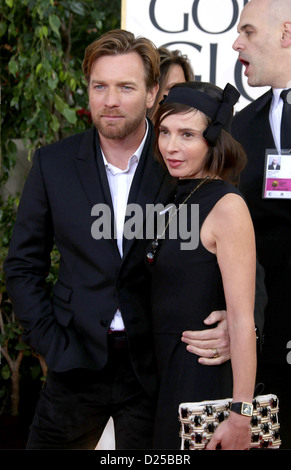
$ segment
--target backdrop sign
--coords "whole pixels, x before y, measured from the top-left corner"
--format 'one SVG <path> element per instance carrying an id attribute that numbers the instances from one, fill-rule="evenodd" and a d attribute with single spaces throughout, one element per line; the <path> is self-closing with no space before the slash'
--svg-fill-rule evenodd
<path id="1" fill-rule="evenodd" d="M 209 81 L 223 88 L 227 82 L 237 87 L 242 95 L 236 106 L 236 110 L 242 109 L 252 100 L 263 94 L 267 88 L 253 88 L 248 86 L 242 64 L 237 60 L 238 54 L 232 49 L 232 45 L 237 37 L 237 26 L 242 9 L 249 0 L 122 0 L 122 28 L 127 29 L 137 35 L 148 37 L 158 46 L 165 46 L 172 50 L 179 49 L 188 56 L 194 71 L 196 80 Z"/>

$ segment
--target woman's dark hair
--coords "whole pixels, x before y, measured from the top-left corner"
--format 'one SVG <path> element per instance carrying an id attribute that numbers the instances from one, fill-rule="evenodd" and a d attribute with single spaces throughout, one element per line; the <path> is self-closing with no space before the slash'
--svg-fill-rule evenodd
<path id="1" fill-rule="evenodd" d="M 154 117 L 164 93 L 163 91 L 167 82 L 170 72 L 173 66 L 177 65 L 181 67 L 183 71 L 185 78 L 186 82 L 194 80 L 194 72 L 187 56 L 183 54 L 180 50 L 174 50 L 172 51 L 164 47 L 159 47 L 158 50 L 160 58 L 160 74 L 159 89 L 154 103 L 151 109 L 147 110 L 147 115 L 150 119 L 154 119 Z"/>
<path id="2" fill-rule="evenodd" d="M 231 121 L 222 129 L 214 146 L 209 145 L 209 149 L 200 169 L 214 178 L 219 177 L 234 184 L 238 184 L 239 175 L 246 165 L 247 159 L 246 155 L 241 144 L 232 137 L 229 131 Z M 175 114 L 183 114 L 191 112 L 194 108 L 181 103 L 169 102 L 160 105 L 155 118 L 155 129 L 156 139 L 154 148 L 156 157 L 161 164 L 165 166 L 163 158 L 159 150 L 158 146 L 159 128 L 163 120 L 168 116 Z M 212 97 L 217 103 L 218 109 L 222 102 L 223 90 L 215 85 L 204 82 L 190 82 L 173 85 L 172 89 L 182 87 L 194 89 Z M 205 118 L 205 124 L 207 128 L 212 122 L 209 117 L 202 113 Z"/>

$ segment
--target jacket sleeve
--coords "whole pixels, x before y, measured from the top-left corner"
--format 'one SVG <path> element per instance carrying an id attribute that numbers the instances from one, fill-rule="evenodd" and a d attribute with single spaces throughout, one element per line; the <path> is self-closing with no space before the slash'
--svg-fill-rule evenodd
<path id="1" fill-rule="evenodd" d="M 259 262 L 257 258 L 256 269 L 256 281 L 255 302 L 254 313 L 256 329 L 257 336 L 258 342 L 258 350 L 261 351 L 264 339 L 264 333 L 263 335 L 264 330 L 265 316 L 265 310 L 268 300 L 268 298 L 264 280 L 265 278 L 265 272 L 263 266 Z"/>
<path id="2" fill-rule="evenodd" d="M 35 154 L 32 167 L 25 184 L 17 212 L 17 216 L 12 238 L 9 249 L 8 255 L 4 263 L 4 269 L 8 294 L 13 304 L 15 313 L 24 329 L 23 340 L 51 362 L 65 350 L 69 339 L 66 330 L 58 324 L 53 313 L 53 309 L 50 294 L 46 288 L 46 280 L 50 267 L 50 254 L 54 240 L 53 226 L 50 208 L 41 167 L 41 151 L 37 150 Z"/>

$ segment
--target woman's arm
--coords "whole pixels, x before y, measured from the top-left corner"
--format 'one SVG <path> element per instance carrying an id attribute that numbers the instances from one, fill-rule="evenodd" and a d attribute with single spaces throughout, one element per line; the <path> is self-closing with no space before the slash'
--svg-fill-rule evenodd
<path id="1" fill-rule="evenodd" d="M 206 219 L 201 231 L 201 240 L 206 248 L 216 254 L 222 277 L 226 301 L 228 329 L 230 340 L 230 351 L 233 375 L 233 401 L 252 403 L 256 373 L 256 342 L 254 318 L 255 281 L 256 261 L 255 238 L 250 215 L 247 206 L 241 197 L 233 194 L 228 194 L 219 201 Z M 217 444 L 226 449 L 244 449 L 249 447 L 250 441 L 250 418 L 231 412 L 229 419 L 220 425 L 207 448 L 215 448 Z"/>

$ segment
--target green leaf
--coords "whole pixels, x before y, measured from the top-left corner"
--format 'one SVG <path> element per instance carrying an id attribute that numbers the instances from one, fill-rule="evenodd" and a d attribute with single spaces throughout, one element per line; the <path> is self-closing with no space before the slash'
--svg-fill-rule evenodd
<path id="1" fill-rule="evenodd" d="M 43 59 L 42 61 L 42 65 L 46 73 L 49 73 L 52 69 L 52 67 L 50 63 L 47 59 Z"/>
<path id="2" fill-rule="evenodd" d="M 40 38 L 42 39 L 43 37 L 47 37 L 48 35 L 48 30 L 47 25 L 46 27 L 45 25 L 41 27 L 40 30 Z"/>
<path id="3" fill-rule="evenodd" d="M 54 103 L 57 110 L 58 111 L 61 113 L 63 113 L 64 109 L 66 106 L 65 102 L 62 99 L 59 95 L 55 94 L 54 99 Z"/>
<path id="4" fill-rule="evenodd" d="M 21 351 L 25 350 L 30 349 L 28 345 L 22 342 L 19 342 L 19 343 L 15 345 L 15 350 L 20 351 Z"/>
<path id="5" fill-rule="evenodd" d="M 61 70 L 59 74 L 59 77 L 62 82 L 65 82 L 68 76 L 68 73 L 65 71 Z"/>
<path id="6" fill-rule="evenodd" d="M 9 140 L 7 146 L 8 152 L 9 152 L 11 156 L 15 157 L 17 153 L 17 148 L 16 144 L 13 140 Z"/>
<path id="7" fill-rule="evenodd" d="M 14 4 L 13 0 L 5 0 L 5 2 L 11 9 L 13 6 L 13 2 Z"/>
<path id="8" fill-rule="evenodd" d="M 7 28 L 7 24 L 3 21 L 1 21 L 0 24 L 0 37 L 2 37 L 6 32 Z"/>
<path id="9" fill-rule="evenodd" d="M 9 379 L 11 374 L 10 369 L 8 365 L 9 364 L 5 364 L 2 368 L 1 371 L 1 375 L 4 380 L 8 380 Z"/>
<path id="10" fill-rule="evenodd" d="M 49 87 L 51 90 L 55 90 L 57 86 L 58 82 L 58 79 L 55 75 L 55 77 L 50 77 L 47 82 Z"/>
<path id="11" fill-rule="evenodd" d="M 51 116 L 50 126 L 53 131 L 56 132 L 59 130 L 60 126 L 60 124 L 58 118 L 54 115 Z"/>
<path id="12" fill-rule="evenodd" d="M 15 77 L 16 77 L 18 70 L 18 65 L 16 61 L 12 58 L 9 62 L 8 64 L 9 72 Z"/>
<path id="13" fill-rule="evenodd" d="M 59 38 L 60 36 L 59 29 L 61 24 L 60 20 L 55 14 L 49 16 L 49 23 L 52 30 Z"/>
<path id="14" fill-rule="evenodd" d="M 63 110 L 63 113 L 61 113 L 65 116 L 69 123 L 74 124 L 76 124 L 77 120 L 77 118 L 76 111 L 67 107 Z"/>
<path id="15" fill-rule="evenodd" d="M 12 108 L 13 107 L 16 106 L 19 102 L 19 98 L 18 96 L 14 96 L 12 99 L 10 104 Z"/>
<path id="16" fill-rule="evenodd" d="M 73 1 L 69 3 L 69 9 L 74 13 L 83 16 L 85 14 L 85 10 L 84 7 L 81 2 L 80 2 Z"/>
<path id="17" fill-rule="evenodd" d="M 75 79 L 73 78 L 71 78 L 70 81 L 70 87 L 72 91 L 75 91 L 76 89 L 77 84 Z"/>
<path id="18" fill-rule="evenodd" d="M 41 63 L 39 63 L 36 68 L 36 74 L 37 76 L 43 66 L 43 64 Z"/>

